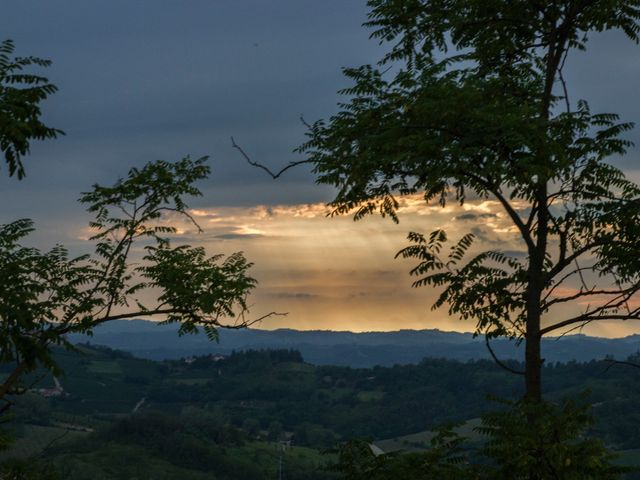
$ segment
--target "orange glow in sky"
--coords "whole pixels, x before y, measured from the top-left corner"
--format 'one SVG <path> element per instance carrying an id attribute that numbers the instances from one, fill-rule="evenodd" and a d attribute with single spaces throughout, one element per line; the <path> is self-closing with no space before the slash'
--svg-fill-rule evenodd
<path id="1" fill-rule="evenodd" d="M 439 292 L 429 288 L 411 288 L 412 278 L 407 274 L 416 261 L 393 259 L 397 251 L 408 244 L 406 236 L 409 231 L 428 233 L 441 227 L 446 230 L 450 240 L 455 241 L 470 231 L 476 235 L 475 251 L 493 249 L 516 253 L 524 250 L 509 221 L 496 202 L 484 200 L 471 201 L 463 205 L 427 206 L 418 198 L 403 199 L 399 224 L 373 215 L 357 222 L 348 216 L 327 218 L 329 208 L 322 204 L 263 207 L 248 207 L 200 208 L 191 212 L 205 232 L 198 235 L 192 227 L 186 224 L 180 227 L 180 241 L 205 246 L 211 254 L 241 251 L 255 264 L 251 271 L 260 283 L 251 297 L 252 312 L 256 317 L 270 311 L 287 312 L 287 317 L 273 317 L 262 322 L 258 327 L 268 329 L 287 327 L 301 330 L 322 329 L 361 331 L 381 331 L 437 328 L 442 330 L 473 331 L 475 324 L 449 317 L 446 307 L 435 311 L 430 308 Z M 640 325 L 632 322 L 601 322 L 587 327 L 581 333 L 609 337 L 626 336 L 640 331 Z M 576 305 L 556 314 L 573 314 L 582 306 Z"/>

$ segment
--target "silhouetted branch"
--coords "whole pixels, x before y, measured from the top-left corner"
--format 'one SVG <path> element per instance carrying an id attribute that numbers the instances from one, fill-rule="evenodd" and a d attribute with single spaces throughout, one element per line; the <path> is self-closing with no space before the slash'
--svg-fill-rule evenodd
<path id="1" fill-rule="evenodd" d="M 310 159 L 292 162 L 275 173 L 270 169 L 264 165 L 259 163 L 252 160 L 249 156 L 235 141 L 233 137 L 231 137 L 231 140 L 233 148 L 237 149 L 249 164 L 255 167 L 259 168 L 263 170 L 274 179 L 279 178 L 283 173 L 291 168 L 304 164 L 312 163 Z"/>
<path id="2" fill-rule="evenodd" d="M 567 114 L 571 114 L 571 108 L 568 91 L 567 84 L 563 74 L 563 70 L 566 62 L 569 51 L 569 49 L 566 49 L 563 58 L 559 67 L 557 71 L 558 73 L 558 77 L 562 87 L 566 109 Z"/>
<path id="3" fill-rule="evenodd" d="M 27 362 L 20 362 L 16 367 L 11 374 L 7 377 L 2 385 L 0 385 L 0 398 L 4 398 L 5 396 L 18 380 L 21 375 L 27 370 L 28 366 Z"/>
<path id="4" fill-rule="evenodd" d="M 311 124 L 310 124 L 305 120 L 303 115 L 301 114 L 299 118 L 302 124 L 308 128 L 310 130 L 313 128 Z"/>
<path id="5" fill-rule="evenodd" d="M 243 311 L 238 317 L 241 318 L 241 322 L 237 324 L 231 325 L 224 325 L 217 323 L 215 323 L 216 326 L 227 329 L 240 329 L 249 327 L 255 324 L 260 322 L 265 319 L 275 316 L 287 316 L 289 312 L 278 312 L 272 311 L 260 317 L 250 320 L 245 320 Z"/>
<path id="6" fill-rule="evenodd" d="M 587 320 L 582 323 L 571 328 L 563 332 L 557 337 L 554 339 L 557 341 L 564 337 L 564 336 L 568 335 L 577 330 L 578 330 L 582 331 L 586 326 L 596 320 L 590 319 L 592 320 Z"/>
<path id="7" fill-rule="evenodd" d="M 544 308 L 548 308 L 555 304 L 569 302 L 581 297 L 592 296 L 609 296 L 614 295 L 618 297 L 624 296 L 626 297 L 628 293 L 634 293 L 640 290 L 640 285 L 634 285 L 625 289 L 612 290 L 610 289 L 596 289 L 595 287 L 587 290 L 581 290 L 574 294 L 563 297 L 557 297 L 544 304 Z"/>
<path id="8" fill-rule="evenodd" d="M 197 222 L 193 216 L 186 211 L 182 211 L 175 208 L 163 207 L 159 210 L 175 212 L 185 216 L 197 229 L 198 233 L 204 233 L 204 231 L 201 227 Z"/>
<path id="9" fill-rule="evenodd" d="M 187 314 L 191 311 L 181 310 L 173 308 L 168 308 L 164 309 L 161 308 L 152 310 L 143 310 L 108 316 L 92 322 L 92 326 L 96 326 L 110 321 L 117 320 L 137 318 L 143 316 L 151 316 L 175 314 Z M 245 320 L 246 310 L 237 315 L 242 320 L 235 324 L 225 324 L 218 321 L 218 319 L 203 319 L 197 323 L 203 325 L 211 325 L 217 327 L 228 329 L 241 329 L 255 324 L 267 318 L 274 316 L 287 316 L 288 312 L 270 312 L 257 318 L 249 320 Z M 58 332 L 64 334 L 72 332 L 75 324 L 66 326 Z"/>
<path id="10" fill-rule="evenodd" d="M 559 287 L 568 279 L 577 274 L 581 273 L 581 271 L 592 271 L 592 269 L 587 267 L 579 267 L 580 273 L 578 270 L 574 270 L 566 274 L 561 278 L 553 284 L 553 285 L 547 292 L 543 298 L 543 300 L 545 303 L 547 299 L 552 296 L 553 292 Z"/>
<path id="11" fill-rule="evenodd" d="M 613 359 L 605 359 L 602 361 L 604 361 L 610 364 L 607 367 L 603 372 L 604 373 L 608 372 L 609 369 L 615 365 L 623 365 L 630 366 L 636 368 L 640 368 L 640 364 L 635 363 L 633 362 L 625 361 L 621 361 Z"/>
<path id="12" fill-rule="evenodd" d="M 56 443 L 61 440 L 65 437 L 70 433 L 71 429 L 67 427 L 61 434 L 55 437 L 48 442 L 46 446 L 42 449 L 38 455 L 33 458 L 37 459 L 43 457 L 46 452 Z"/>
<path id="13" fill-rule="evenodd" d="M 5 398 L 2 398 L 3 401 L 6 402 L 1 408 L 0 406 L 0 415 L 4 414 L 7 410 L 8 411 L 14 404 L 15 403 Z"/>
<path id="14" fill-rule="evenodd" d="M 496 363 L 498 365 L 502 368 L 514 374 L 521 375 L 525 375 L 524 371 L 515 370 L 504 363 L 498 358 L 490 345 L 489 336 L 485 334 L 485 343 L 488 350 L 493 359 Z"/>
<path id="15" fill-rule="evenodd" d="M 629 295 L 614 303 L 610 302 L 602 306 L 596 308 L 583 314 L 549 326 L 540 330 L 540 335 L 545 335 L 552 331 L 571 325 L 600 320 L 640 320 L 640 306 L 625 315 L 604 313 L 608 310 L 614 310 L 626 305 L 631 295 Z"/>

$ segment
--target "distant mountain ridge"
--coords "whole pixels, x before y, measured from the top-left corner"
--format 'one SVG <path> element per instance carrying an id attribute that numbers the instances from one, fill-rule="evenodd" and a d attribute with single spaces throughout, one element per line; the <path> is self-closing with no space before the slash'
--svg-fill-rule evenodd
<path id="1" fill-rule="evenodd" d="M 211 343 L 204 334 L 176 337 L 177 325 L 160 325 L 146 320 L 111 321 L 97 328 L 93 337 L 82 335 L 70 335 L 71 342 L 100 344 L 116 349 L 128 351 L 139 357 L 157 360 L 187 357 L 212 353 L 228 354 L 235 350 L 288 348 L 299 350 L 306 362 L 319 365 L 341 365 L 355 367 L 390 366 L 396 364 L 417 363 L 426 357 L 451 359 L 464 361 L 490 357 L 483 340 L 473 337 L 472 333 L 446 332 L 435 329 L 425 330 L 402 330 L 391 332 L 365 332 L 361 333 L 323 330 L 301 331 L 290 329 L 266 330 L 255 329 L 233 330 L 220 329 L 220 343 Z M 640 335 L 611 339 L 578 335 L 569 335 L 561 338 L 552 338 L 543 340 L 543 355 L 547 362 L 589 361 L 595 359 L 601 359 L 608 355 L 621 359 L 637 353 L 640 348 Z M 491 345 L 499 358 L 519 360 L 522 356 L 523 349 L 506 340 L 494 340 Z"/>

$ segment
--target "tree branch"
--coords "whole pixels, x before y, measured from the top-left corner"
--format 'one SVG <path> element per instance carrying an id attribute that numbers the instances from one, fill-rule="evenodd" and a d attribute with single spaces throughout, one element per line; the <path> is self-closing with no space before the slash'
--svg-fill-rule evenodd
<path id="1" fill-rule="evenodd" d="M 615 365 L 623 365 L 630 366 L 636 368 L 640 368 L 640 364 L 635 363 L 633 362 L 625 361 L 621 361 L 607 358 L 602 361 L 609 363 L 608 367 L 602 372 L 604 373 L 608 372 L 609 369 Z"/>
<path id="2" fill-rule="evenodd" d="M 20 376 L 27 370 L 28 366 L 27 362 L 23 361 L 18 364 L 11 374 L 7 377 L 2 385 L 0 385 L 0 398 L 4 398 L 13 386 L 18 380 Z"/>
<path id="3" fill-rule="evenodd" d="M 274 173 L 273 171 L 264 165 L 257 162 L 253 161 L 245 151 L 235 142 L 234 137 L 231 137 L 232 147 L 239 151 L 240 153 L 250 165 L 263 170 L 274 179 L 279 178 L 283 173 L 291 168 L 295 167 L 299 165 L 313 163 L 310 159 L 292 162 L 291 162 L 280 170 Z"/>
<path id="4" fill-rule="evenodd" d="M 612 314 L 606 315 L 594 315 L 590 313 L 585 314 L 562 321 L 548 327 L 541 329 L 540 334 L 542 336 L 548 333 L 561 328 L 578 323 L 595 321 L 606 320 L 636 320 L 640 319 L 640 309 L 637 309 L 629 314 L 623 315 L 616 315 Z"/>
<path id="5" fill-rule="evenodd" d="M 464 173 L 476 181 L 483 185 L 496 197 L 518 229 L 530 252 L 536 248 L 534 241 L 529 230 L 513 207 L 496 187 L 481 177 L 471 172 Z"/>
<path id="6" fill-rule="evenodd" d="M 504 363 L 497 357 L 490 344 L 489 340 L 489 336 L 485 333 L 485 343 L 488 350 L 493 359 L 497 365 L 513 374 L 521 375 L 525 375 L 526 372 L 513 369 Z"/>
<path id="7" fill-rule="evenodd" d="M 137 318 L 144 316 L 150 316 L 174 314 L 188 314 L 192 312 L 185 310 L 179 310 L 172 308 L 160 309 L 141 311 L 130 312 L 116 315 L 110 315 L 91 322 L 91 328 L 110 321 Z M 241 329 L 259 322 L 267 318 L 274 316 L 288 316 L 287 312 L 276 312 L 274 311 L 248 321 L 243 319 L 242 322 L 234 325 L 228 325 L 222 324 L 216 320 L 203 320 L 197 323 L 204 325 L 213 325 L 221 328 L 232 329 Z M 56 334 L 66 334 L 74 331 L 75 324 L 71 324 L 61 329 L 56 331 Z"/>
<path id="8" fill-rule="evenodd" d="M 597 290 L 594 288 L 586 290 L 582 290 L 575 294 L 564 297 L 559 297 L 541 305 L 545 310 L 555 304 L 568 302 L 585 296 L 602 295 L 620 295 L 624 296 L 628 294 L 632 294 L 640 290 L 640 285 L 634 285 L 626 289 L 612 290 L 603 289 Z"/>

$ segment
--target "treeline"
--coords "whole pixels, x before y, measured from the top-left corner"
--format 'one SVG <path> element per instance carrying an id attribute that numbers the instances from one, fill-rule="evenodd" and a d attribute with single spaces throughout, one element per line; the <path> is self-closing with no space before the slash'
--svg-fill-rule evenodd
<path id="1" fill-rule="evenodd" d="M 201 404 L 218 405 L 228 413 L 230 423 L 241 428 L 249 420 L 263 430 L 275 422 L 294 434 L 300 444 L 326 447 L 337 439 L 360 437 L 387 438 L 433 428 L 442 424 L 475 418 L 493 407 L 488 398 L 515 399 L 523 395 L 520 378 L 500 368 L 492 361 L 471 361 L 463 363 L 444 359 L 426 359 L 416 365 L 398 365 L 389 368 L 355 369 L 347 367 L 312 366 L 303 363 L 296 351 L 249 351 L 235 353 L 224 360 L 198 359 L 189 365 L 174 363 L 174 368 L 181 368 L 180 376 L 202 375 L 204 382 L 185 385 L 159 384 L 150 388 L 149 400 L 159 406 Z M 634 403 L 640 399 L 640 370 L 603 360 L 587 362 L 551 363 L 543 368 L 543 379 L 549 400 L 558 401 L 565 397 L 588 391 L 598 421 L 593 428 L 610 443 L 627 449 L 640 444 L 640 428 L 629 427 L 640 425 L 640 415 L 634 411 Z M 516 362 L 510 362 L 512 369 L 524 368 Z M 630 357 L 631 363 L 640 360 Z"/>
<path id="2" fill-rule="evenodd" d="M 81 353 L 59 352 L 58 358 L 67 375 L 60 378 L 67 395 L 48 399 L 32 393 L 18 398 L 14 409 L 16 423 L 51 427 L 64 422 L 85 425 L 95 430 L 78 443 L 61 446 L 44 456 L 49 460 L 70 465 L 83 461 L 82 471 L 92 471 L 86 464 L 103 465 L 99 452 L 111 452 L 109 457 L 127 458 L 127 452 L 146 458 L 146 470 L 180 468 L 180 478 L 199 479 L 213 471 L 221 475 L 243 473 L 239 478 L 261 478 L 277 464 L 277 442 L 284 441 L 314 450 L 332 448 L 344 441 L 358 438 L 372 440 L 388 439 L 478 417 L 502 406 L 489 398 L 518 399 L 522 394 L 520 377 L 507 372 L 491 361 L 460 362 L 441 359 L 424 359 L 420 364 L 360 369 L 305 364 L 299 352 L 290 350 L 236 352 L 226 357 L 212 355 L 175 361 L 156 362 L 123 356 L 105 349 L 88 349 Z M 617 451 L 640 448 L 640 414 L 636 408 L 640 398 L 640 369 L 607 360 L 545 364 L 542 375 L 549 400 L 558 403 L 565 397 L 576 397 L 586 390 L 595 420 L 589 431 Z M 316 452 L 314 460 L 296 459 L 302 479 L 324 461 Z M 523 368 L 516 362 L 509 363 L 511 369 Z M 640 363 L 638 356 L 627 359 L 632 363 Z M 101 470 L 95 470 L 92 478 L 100 478 Z M 126 475 L 135 475 L 123 465 Z M 246 456 L 254 458 L 242 466 Z M 199 472 L 184 476 L 182 471 Z"/>

